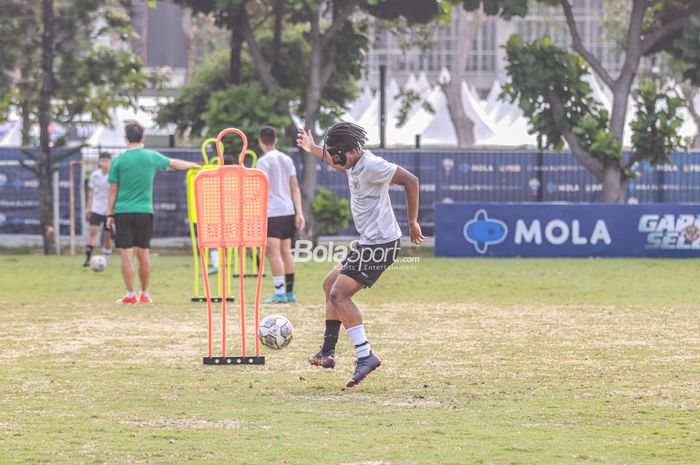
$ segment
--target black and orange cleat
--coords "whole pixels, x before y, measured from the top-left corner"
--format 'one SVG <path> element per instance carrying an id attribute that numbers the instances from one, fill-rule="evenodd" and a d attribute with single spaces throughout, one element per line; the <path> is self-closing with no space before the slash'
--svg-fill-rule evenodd
<path id="1" fill-rule="evenodd" d="M 320 350 L 316 354 L 309 356 L 308 359 L 309 363 L 314 366 L 320 366 L 324 368 L 334 368 L 335 364 L 334 355 L 334 351 L 324 352 Z"/>

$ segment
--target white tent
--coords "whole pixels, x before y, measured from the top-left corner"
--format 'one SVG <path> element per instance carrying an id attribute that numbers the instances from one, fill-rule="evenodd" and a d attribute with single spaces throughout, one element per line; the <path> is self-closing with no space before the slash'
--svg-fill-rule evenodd
<path id="1" fill-rule="evenodd" d="M 353 103 L 348 112 L 349 115 L 354 119 L 359 118 L 368 108 L 372 102 L 373 96 L 371 89 L 368 87 L 364 87 L 357 100 Z"/>
<path id="2" fill-rule="evenodd" d="M 495 134 L 494 124 L 492 120 L 484 111 L 480 102 L 464 81 L 462 81 L 461 89 L 462 103 L 466 115 L 474 124 L 474 132 L 476 140 L 490 137 Z"/>
<path id="3" fill-rule="evenodd" d="M 433 104 L 435 113 L 421 134 L 422 145 L 430 147 L 433 146 L 451 146 L 453 147 L 457 145 L 457 140 L 456 136 L 449 112 L 446 99 L 444 92 L 440 88 L 433 97 Z"/>
<path id="4" fill-rule="evenodd" d="M 490 115 L 493 111 L 501 102 L 499 99 L 499 96 L 502 91 L 502 86 L 498 80 L 494 80 L 488 94 L 484 105 L 484 109 L 486 113 Z"/>
<path id="5" fill-rule="evenodd" d="M 387 145 L 392 146 L 412 146 L 415 142 L 415 136 L 423 134 L 426 128 L 434 118 L 434 115 L 421 104 L 417 104 L 417 108 L 413 111 L 404 125 L 400 127 L 393 125 L 387 132 Z M 435 86 L 427 95 L 425 102 L 429 104 L 432 108 L 437 109 L 441 101 L 444 100 L 444 94 L 439 86 Z"/>
<path id="6" fill-rule="evenodd" d="M 17 147 L 21 146 L 21 121 L 12 119 L 2 125 L 8 127 L 8 129 L 0 139 L 0 147 Z"/>
<path id="7" fill-rule="evenodd" d="M 418 76 L 417 81 L 417 90 L 420 95 L 422 95 L 431 91 L 432 87 L 429 82 L 425 73 L 425 72 L 421 71 Z"/>
<path id="8" fill-rule="evenodd" d="M 591 73 L 590 73 L 583 76 L 583 80 L 589 84 L 592 90 L 592 94 L 594 98 L 604 106 L 606 110 L 610 111 L 612 107 L 611 99 L 608 93 L 605 92 L 599 83 L 596 77 Z"/>
<path id="9" fill-rule="evenodd" d="M 419 90 L 418 82 L 414 74 L 411 73 L 403 87 L 404 90 L 410 90 L 418 92 Z"/>

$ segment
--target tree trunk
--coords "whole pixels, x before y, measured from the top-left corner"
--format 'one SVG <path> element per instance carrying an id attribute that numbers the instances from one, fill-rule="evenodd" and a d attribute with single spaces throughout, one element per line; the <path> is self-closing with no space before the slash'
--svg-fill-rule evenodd
<path id="1" fill-rule="evenodd" d="M 283 27 L 283 18 L 284 14 L 285 0 L 276 0 L 274 6 L 274 26 L 273 45 L 271 65 L 271 73 L 277 78 L 279 78 L 279 73 L 281 45 L 281 38 Z"/>
<path id="2" fill-rule="evenodd" d="M 444 91 L 448 104 L 448 109 L 455 132 L 459 148 L 470 148 L 474 146 L 476 142 L 474 132 L 474 123 L 466 114 L 462 105 L 461 84 L 461 79 L 458 80 L 453 77 L 445 87 Z"/>
<path id="3" fill-rule="evenodd" d="M 192 25 L 192 10 L 187 7 L 183 7 L 181 22 L 184 34 L 185 42 L 186 67 L 185 84 L 190 82 L 194 73 L 195 65 L 194 40 L 194 33 Z"/>
<path id="4" fill-rule="evenodd" d="M 603 173 L 602 186 L 602 190 L 600 200 L 607 203 L 624 203 L 625 199 L 625 193 L 626 181 L 623 176 L 622 170 L 618 161 L 616 160 L 608 160 L 605 164 Z"/>
<path id="5" fill-rule="evenodd" d="M 629 94 L 636 70 L 636 67 L 631 77 L 621 74 L 616 83 L 615 89 L 613 91 L 613 103 L 610 122 L 610 131 L 622 146 L 623 141 Z M 626 181 L 622 174 L 622 165 L 625 161 L 617 160 L 606 160 L 603 170 L 602 189 L 600 200 L 607 203 L 624 203 L 625 199 L 625 189 Z"/>
<path id="6" fill-rule="evenodd" d="M 42 66 L 43 80 L 39 108 L 40 144 L 39 167 L 39 197 L 41 224 L 44 246 L 44 254 L 49 255 L 54 255 L 58 252 L 56 242 L 58 233 L 54 228 L 52 172 L 49 132 L 49 113 L 53 87 L 54 34 L 53 29 L 54 23 L 53 0 L 43 0 L 42 13 L 43 30 L 42 35 Z"/>
<path id="7" fill-rule="evenodd" d="M 321 77 L 322 55 L 322 50 L 317 41 L 319 40 L 318 34 L 310 38 L 311 48 L 311 60 L 309 86 L 308 85 L 304 115 L 305 119 L 305 129 L 310 130 L 314 135 L 316 120 L 315 115 L 320 103 L 322 87 Z M 300 188 L 302 196 L 302 203 L 307 223 L 307 232 L 311 237 L 318 226 L 315 221 L 312 205 L 313 200 L 316 194 L 318 172 L 317 174 L 318 161 L 316 157 L 303 151 L 302 156 L 302 180 Z M 312 31 L 318 30 L 312 26 Z"/>
<path id="8" fill-rule="evenodd" d="M 234 24 L 232 30 L 230 42 L 230 57 L 229 80 L 229 84 L 241 84 L 241 53 L 242 45 L 245 39 L 243 24 L 245 11 L 241 11 L 245 8 L 245 4 L 235 12 Z"/>
<path id="9" fill-rule="evenodd" d="M 466 115 L 462 102 L 462 82 L 468 57 L 482 28 L 484 17 L 482 4 L 480 8 L 472 13 L 469 18 L 463 8 L 457 7 L 457 15 L 458 19 L 456 49 L 454 55 L 454 64 L 452 68 L 450 81 L 445 87 L 444 91 L 450 116 L 456 135 L 459 148 L 471 148 L 475 145 L 474 122 Z"/>
<path id="10" fill-rule="evenodd" d="M 30 94 L 22 97 L 21 104 L 22 121 L 21 140 L 21 145 L 24 147 L 28 147 L 31 142 L 30 134 L 31 128 L 31 121 L 32 103 Z"/>

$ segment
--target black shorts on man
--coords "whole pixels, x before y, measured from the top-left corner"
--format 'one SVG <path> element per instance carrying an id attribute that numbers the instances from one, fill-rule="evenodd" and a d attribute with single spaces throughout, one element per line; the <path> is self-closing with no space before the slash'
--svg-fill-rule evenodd
<path id="1" fill-rule="evenodd" d="M 296 233 L 295 215 L 288 215 L 284 216 L 268 217 L 268 226 L 267 237 L 282 239 L 293 239 Z"/>
<path id="2" fill-rule="evenodd" d="M 341 263 L 341 274 L 346 275 L 354 279 L 366 287 L 371 287 L 379 278 L 384 271 L 396 261 L 400 251 L 400 240 L 397 240 L 386 243 L 373 245 L 366 245 L 356 244 L 352 246 L 348 255 Z"/>
<path id="3" fill-rule="evenodd" d="M 149 213 L 117 213 L 115 216 L 115 225 L 116 229 L 115 244 L 116 248 L 130 248 L 134 247 L 145 248 L 150 248 L 150 240 L 152 236 L 153 228 L 153 215 Z"/>
<path id="4" fill-rule="evenodd" d="M 91 211 L 89 221 L 89 225 L 93 226 L 97 226 L 104 225 L 104 229 L 106 230 L 106 216 Z"/>

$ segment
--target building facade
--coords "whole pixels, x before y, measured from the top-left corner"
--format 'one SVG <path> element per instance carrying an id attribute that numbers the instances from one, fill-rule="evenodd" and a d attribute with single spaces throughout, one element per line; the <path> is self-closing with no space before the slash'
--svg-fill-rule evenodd
<path id="1" fill-rule="evenodd" d="M 474 43 L 466 64 L 465 77 L 470 84 L 476 87 L 481 95 L 485 96 L 494 80 L 504 81 L 507 77 L 504 45 L 511 34 L 517 34 L 528 42 L 548 34 L 559 46 L 570 47 L 571 40 L 565 17 L 560 7 L 550 7 L 531 1 L 529 13 L 525 18 L 515 17 L 510 21 L 487 16 Z M 387 76 L 395 78 L 400 85 L 412 74 L 425 72 L 430 83 L 436 83 L 442 69 L 452 70 L 454 53 L 457 42 L 458 18 L 455 14 L 450 25 L 433 30 L 433 38 L 436 45 L 427 52 L 414 47 L 405 52 L 401 49 L 399 40 L 390 32 L 377 30 L 374 22 L 370 21 L 370 49 L 365 59 L 366 80 L 373 89 L 378 86 L 380 65 L 387 65 Z M 609 29 L 602 21 L 609 9 L 605 0 L 571 0 L 578 29 L 585 47 L 593 53 L 614 77 L 621 68 L 624 58 L 611 34 L 605 32 Z M 464 18 L 471 23 L 472 15 L 468 13 Z"/>

